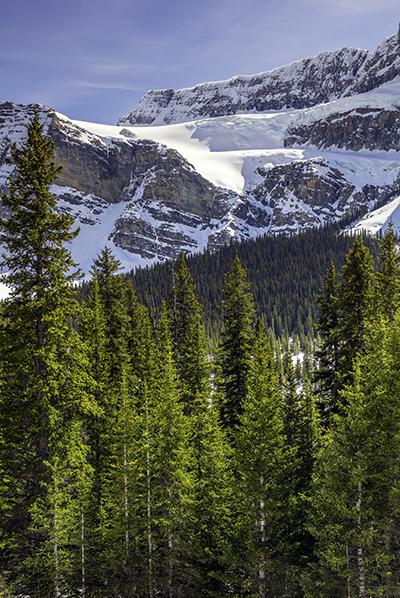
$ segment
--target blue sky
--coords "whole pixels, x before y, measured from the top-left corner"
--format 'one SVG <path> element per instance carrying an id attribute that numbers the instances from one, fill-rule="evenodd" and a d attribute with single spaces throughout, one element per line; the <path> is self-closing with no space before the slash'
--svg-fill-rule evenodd
<path id="1" fill-rule="evenodd" d="M 130 110 L 147 89 L 188 86 L 202 81 L 226 78 L 235 74 L 251 74 L 326 50 L 346 46 L 373 48 L 384 38 L 397 31 L 400 15 L 399 0 L 55 0 L 4 0 L 1 9 L 0 32 L 0 100 L 45 103 L 74 118 L 111 123 Z"/>

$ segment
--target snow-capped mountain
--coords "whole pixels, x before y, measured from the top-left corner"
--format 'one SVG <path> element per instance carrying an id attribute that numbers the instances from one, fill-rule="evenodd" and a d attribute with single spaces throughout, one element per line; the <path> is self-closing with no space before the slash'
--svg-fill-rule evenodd
<path id="1" fill-rule="evenodd" d="M 223 116 L 245 112 L 261 112 L 269 110 L 281 110 L 291 108 L 302 108 L 312 106 L 318 103 L 327 102 L 342 96 L 353 83 L 358 72 L 369 56 L 366 50 L 344 48 L 340 50 L 323 53 L 314 58 L 307 58 L 267 72 L 249 76 L 237 76 L 227 80 L 200 84 L 190 88 L 175 90 L 169 89 L 150 91 L 145 95 L 134 110 L 119 120 L 119 124 L 131 125 L 168 124 L 203 118 Z"/>
<path id="2" fill-rule="evenodd" d="M 259 112 L 310 107 L 356 93 L 369 91 L 395 78 L 400 72 L 400 30 L 399 33 L 387 39 L 373 53 L 361 49 L 347 48 L 323 53 L 313 58 L 304 59 L 270 71 L 250 76 L 237 76 L 227 80 L 205 83 L 184 89 L 168 89 L 148 91 L 132 111 L 120 119 L 119 124 L 126 125 L 156 125 L 178 123 L 196 119 L 223 116 L 245 112 Z"/>
<path id="3" fill-rule="evenodd" d="M 225 82 L 203 84 L 187 90 L 148 92 L 133 111 L 115 126 L 75 121 L 41 105 L 40 115 L 46 131 L 55 143 L 57 159 L 63 169 L 53 189 L 59 200 L 59 207 L 75 216 L 82 230 L 72 246 L 74 256 L 87 272 L 93 258 L 105 244 L 109 244 L 127 269 L 176 256 L 180 252 L 194 252 L 216 247 L 234 238 L 243 239 L 267 233 L 288 232 L 338 219 L 358 207 L 372 209 L 378 200 L 381 206 L 400 195 L 400 38 L 396 35 L 386 40 L 375 53 L 346 49 L 330 52 L 252 77 L 237 77 Z M 35 107 L 7 103 L 0 104 L 0 186 L 5 186 L 12 168 L 7 161 L 11 144 L 25 140 L 26 127 Z"/>

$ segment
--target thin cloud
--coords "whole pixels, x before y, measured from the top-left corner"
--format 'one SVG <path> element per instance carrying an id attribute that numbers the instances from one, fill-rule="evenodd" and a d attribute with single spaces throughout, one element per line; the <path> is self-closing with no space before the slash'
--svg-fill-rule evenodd
<path id="1" fill-rule="evenodd" d="M 317 7 L 322 11 L 328 12 L 333 16 L 357 16 L 377 14 L 381 13 L 382 10 L 387 9 L 398 8 L 399 4 L 397 0 L 318 0 L 307 0 L 308 4 Z"/>
<path id="2" fill-rule="evenodd" d="M 138 92 L 143 90 L 141 88 L 125 84 L 126 83 L 116 83 L 100 82 L 90 81 L 79 80 L 71 82 L 71 85 L 79 88 L 98 89 L 120 90 L 133 91 Z"/>

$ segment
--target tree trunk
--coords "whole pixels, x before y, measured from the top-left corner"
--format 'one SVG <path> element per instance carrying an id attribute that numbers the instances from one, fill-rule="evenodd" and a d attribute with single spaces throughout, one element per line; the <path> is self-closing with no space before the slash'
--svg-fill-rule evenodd
<path id="1" fill-rule="evenodd" d="M 366 594 L 365 573 L 364 557 L 363 552 L 363 547 L 360 541 L 357 550 L 357 560 L 358 578 L 359 598 L 365 598 Z M 361 536 L 362 514 L 362 483 L 358 481 L 358 497 L 356 505 L 357 517 L 357 522 L 359 541 Z"/>
<path id="2" fill-rule="evenodd" d="M 148 408 L 148 398 L 146 395 L 146 440 L 147 444 L 146 453 L 146 472 L 147 494 L 147 544 L 148 556 L 147 554 L 148 562 L 148 594 L 149 598 L 153 595 L 153 584 L 152 573 L 153 563 L 152 561 L 153 557 L 152 553 L 153 549 L 152 544 L 152 506 L 151 483 L 151 468 L 150 453 L 149 440 L 150 436 Z"/>
<path id="3" fill-rule="evenodd" d="M 266 598 L 265 581 L 265 550 L 266 536 L 265 513 L 264 490 L 264 478 L 261 474 L 260 479 L 260 530 L 261 552 L 261 556 L 259 564 L 259 598 Z"/>
<path id="4" fill-rule="evenodd" d="M 81 506 L 81 598 L 85 598 L 86 592 L 86 565 L 85 544 L 85 525 L 83 508 Z"/>
<path id="5" fill-rule="evenodd" d="M 127 459 L 127 451 L 126 438 L 124 438 L 123 445 L 123 474 L 124 496 L 124 516 L 125 532 L 124 536 L 125 548 L 125 553 L 124 566 L 126 566 L 128 561 L 129 551 L 129 544 L 130 540 L 129 533 L 129 512 L 128 489 L 128 482 Z M 124 432 L 125 435 L 125 429 Z"/>

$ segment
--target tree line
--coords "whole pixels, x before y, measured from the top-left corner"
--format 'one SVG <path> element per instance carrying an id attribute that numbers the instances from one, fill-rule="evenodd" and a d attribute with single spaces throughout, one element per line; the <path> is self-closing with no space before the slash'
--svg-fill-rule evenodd
<path id="1" fill-rule="evenodd" d="M 2 200 L 10 215 L 0 223 L 9 297 L 0 305 L 0 595 L 18 598 L 240 596 L 303 598 L 397 597 L 399 584 L 400 412 L 399 408 L 400 268 L 395 236 L 391 228 L 380 242 L 377 263 L 362 238 L 355 238 L 340 272 L 331 264 L 320 294 L 319 341 L 315 354 L 295 354 L 293 344 L 281 343 L 257 313 L 250 282 L 239 257 L 235 257 L 225 279 L 221 309 L 221 337 L 215 351 L 209 352 L 202 307 L 186 260 L 181 256 L 175 264 L 166 298 L 156 318 L 139 299 L 131 281 L 119 273 L 119 263 L 106 247 L 94 262 L 84 300 L 79 301 L 75 284 L 78 274 L 67 247 L 76 234 L 71 216 L 56 211 L 56 200 L 49 190 L 58 173 L 53 146 L 35 117 L 29 126 L 26 146 L 12 149 L 16 170 Z"/>
<path id="2" fill-rule="evenodd" d="M 268 327 L 277 337 L 298 336 L 302 341 L 316 334 L 314 323 L 318 318 L 318 292 L 323 283 L 325 274 L 332 261 L 338 270 L 343 264 L 347 253 L 351 248 L 354 237 L 345 229 L 361 215 L 355 212 L 348 215 L 338 223 L 329 223 L 321 227 L 302 231 L 297 234 L 286 235 L 264 236 L 239 242 L 235 241 L 213 252 L 207 251 L 187 257 L 187 264 L 192 274 L 197 293 L 203 309 L 204 322 L 209 336 L 217 338 L 221 332 L 223 288 L 225 277 L 237 255 L 247 271 L 256 305 L 258 315 L 264 318 Z M 170 261 L 135 270 L 129 274 L 141 301 L 158 314 L 169 289 L 173 266 Z M 377 253 L 377 243 L 373 237 L 364 237 L 364 241 L 375 258 Z"/>

